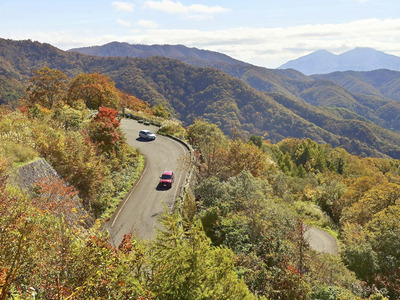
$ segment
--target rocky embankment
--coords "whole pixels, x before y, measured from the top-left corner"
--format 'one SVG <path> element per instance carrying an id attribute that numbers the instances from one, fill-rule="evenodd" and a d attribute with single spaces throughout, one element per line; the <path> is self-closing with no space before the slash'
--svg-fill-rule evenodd
<path id="1" fill-rule="evenodd" d="M 39 182 L 42 178 L 53 178 L 51 177 L 61 178 L 58 174 L 53 168 L 45 159 L 41 158 L 31 163 L 25 165 L 18 168 L 15 174 L 12 179 L 12 183 L 24 190 L 30 192 L 35 183 Z"/>

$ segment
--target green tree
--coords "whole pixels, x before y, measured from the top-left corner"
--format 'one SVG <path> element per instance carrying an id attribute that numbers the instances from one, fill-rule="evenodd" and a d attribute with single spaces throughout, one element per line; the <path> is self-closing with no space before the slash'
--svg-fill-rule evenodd
<path id="1" fill-rule="evenodd" d="M 297 167 L 296 165 L 291 158 L 289 154 L 290 153 L 286 153 L 279 157 L 278 162 L 279 168 L 287 175 L 292 176 L 296 176 L 298 173 Z M 305 171 L 304 167 L 302 167 L 301 170 L 302 170 L 301 173 L 302 175 Z"/>
<path id="2" fill-rule="evenodd" d="M 162 104 L 159 104 L 152 107 L 152 111 L 155 116 L 160 117 L 166 119 L 168 119 L 171 114 Z"/>
<path id="3" fill-rule="evenodd" d="M 57 105 L 57 107 L 53 109 L 53 113 L 52 118 L 55 120 L 59 121 L 66 129 L 77 130 L 81 129 L 84 121 L 88 116 L 88 114 L 85 109 L 77 109 L 73 108 L 68 105 Z"/>
<path id="4" fill-rule="evenodd" d="M 332 207 L 338 202 L 340 198 L 343 194 L 345 190 L 345 186 L 339 177 L 332 175 L 325 175 L 321 183 L 318 188 L 318 195 L 316 200 L 321 209 L 327 213 L 337 221 L 339 221 L 335 217 Z"/>
<path id="5" fill-rule="evenodd" d="M 349 269 L 355 272 L 359 278 L 368 282 L 371 284 L 376 273 L 379 267 L 377 254 L 374 250 L 365 232 L 360 225 L 356 224 L 347 223 L 342 227 L 343 233 L 343 241 L 346 246 L 342 249 L 343 262 L 347 265 Z"/>
<path id="6" fill-rule="evenodd" d="M 309 260 L 309 270 L 307 274 L 309 282 L 311 282 L 313 287 L 310 299 L 352 299 L 356 300 L 361 299 L 361 297 L 364 293 L 364 285 L 366 284 L 357 278 L 354 272 L 348 269 L 343 262 L 341 256 L 337 256 L 324 253 L 314 253 L 312 255 L 312 259 Z M 338 298 L 334 298 L 335 295 Z"/>
<path id="7" fill-rule="evenodd" d="M 261 136 L 252 135 L 249 137 L 249 141 L 255 145 L 259 148 L 261 149 L 263 144 L 263 140 Z"/>
<path id="8" fill-rule="evenodd" d="M 198 149 L 201 153 L 205 168 L 205 172 L 207 176 L 217 175 L 222 171 L 224 163 L 225 152 L 223 151 L 227 141 L 226 137 L 218 126 L 210 123 L 206 121 L 197 119 L 193 124 L 188 127 L 188 138 L 189 142 L 193 147 Z"/>
<path id="9" fill-rule="evenodd" d="M 378 286 L 388 290 L 390 298 L 397 299 L 400 297 L 400 225 L 400 204 L 397 199 L 397 203 L 386 208 L 375 215 L 372 220 L 365 225 L 365 230 L 372 248 L 376 254 L 379 267 L 375 281 Z"/>
<path id="10" fill-rule="evenodd" d="M 210 242 L 203 232 L 200 222 L 196 221 L 193 225 L 183 222 L 181 226 L 176 216 L 164 214 L 162 222 L 165 231 L 160 231 L 154 243 L 151 257 L 152 265 L 152 290 L 156 299 L 255 299 L 249 291 L 243 281 L 239 279 L 234 270 L 233 259 L 233 253 L 228 249 L 216 247 L 212 247 Z"/>

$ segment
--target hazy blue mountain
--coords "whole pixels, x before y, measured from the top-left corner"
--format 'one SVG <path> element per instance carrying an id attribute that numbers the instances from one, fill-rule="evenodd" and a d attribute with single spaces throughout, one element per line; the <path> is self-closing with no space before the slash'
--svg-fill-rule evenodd
<path id="1" fill-rule="evenodd" d="M 368 71 L 380 69 L 387 69 L 396 71 L 400 71 L 400 57 L 392 55 L 370 48 L 357 48 L 338 55 L 336 55 L 326 50 L 319 50 L 310 54 L 288 62 L 279 67 L 279 69 L 289 69 L 289 68 L 297 70 L 307 75 L 318 74 L 325 74 L 340 71 L 347 71 L 351 70 L 356 71 Z"/>

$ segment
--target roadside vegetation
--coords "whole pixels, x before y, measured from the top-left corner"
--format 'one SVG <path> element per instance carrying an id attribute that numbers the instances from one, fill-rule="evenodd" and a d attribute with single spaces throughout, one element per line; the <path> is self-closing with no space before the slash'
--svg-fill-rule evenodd
<path id="1" fill-rule="evenodd" d="M 262 295 L 270 299 L 361 299 L 385 296 L 395 300 L 399 295 L 398 284 L 399 258 L 398 251 L 394 250 L 399 241 L 400 215 L 396 215 L 400 199 L 399 178 L 399 161 L 392 159 L 364 158 L 351 155 L 342 149 L 316 143 L 310 140 L 286 139 L 274 145 L 258 136 L 251 136 L 247 142 L 226 137 L 217 126 L 198 119 L 194 124 L 188 127 L 188 137 L 194 147 L 199 150 L 198 168 L 200 180 L 195 190 L 197 205 L 196 217 L 201 219 L 205 231 L 215 246 L 230 248 L 235 253 L 238 270 L 254 295 Z M 304 234 L 308 224 L 332 231 L 339 239 L 340 253 L 338 257 L 314 252 L 309 249 Z"/>
<path id="2" fill-rule="evenodd" d="M 2 109 L 0 122 L 1 142 L 0 153 L 12 165 L 22 164 L 39 157 L 45 158 L 64 180 L 76 188 L 86 210 L 95 218 L 104 217 L 107 211 L 119 203 L 115 200 L 120 199 L 138 176 L 143 165 L 143 159 L 139 153 L 127 145 L 121 131 L 117 117 L 120 98 L 120 93 L 109 78 L 98 74 L 83 74 L 69 82 L 64 74 L 60 71 L 43 68 L 36 71 L 18 110 Z M 137 103 L 128 98 L 123 100 L 127 103 Z M 142 107 L 147 108 L 144 102 Z"/>
<path id="3" fill-rule="evenodd" d="M 289 299 L 396 299 L 400 297 L 400 162 L 394 159 L 364 158 L 349 154 L 346 150 L 315 142 L 309 139 L 287 139 L 275 144 L 258 135 L 243 138 L 238 135 L 226 136 L 218 126 L 199 119 L 185 129 L 179 121 L 167 120 L 160 130 L 187 140 L 196 149 L 196 182 L 193 186 L 193 193 L 187 195 L 182 215 L 165 213 L 159 218 L 163 228 L 152 242 L 146 243 L 128 234 L 118 247 L 111 247 L 107 233 L 101 230 L 103 220 L 111 213 L 143 168 L 143 156 L 126 144 L 117 115 L 122 106 L 150 117 L 169 118 L 171 114 L 162 106 L 151 107 L 145 102 L 119 91 L 108 77 L 98 74 L 82 74 L 71 80 L 59 71 L 43 67 L 35 73 L 18 109 L 0 108 L 0 299 Z M 40 157 L 46 159 L 63 178 L 40 181 L 29 194 L 12 185 L 10 179 L 14 168 Z M 336 234 L 340 247 L 339 256 L 316 252 L 309 248 L 305 235 L 306 228 L 311 225 L 326 229 Z"/>

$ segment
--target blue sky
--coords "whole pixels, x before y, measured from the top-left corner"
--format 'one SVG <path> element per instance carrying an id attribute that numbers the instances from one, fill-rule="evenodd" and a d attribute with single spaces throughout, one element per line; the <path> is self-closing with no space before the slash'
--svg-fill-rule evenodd
<path id="1" fill-rule="evenodd" d="M 240 60 L 270 68 L 276 68 L 288 61 L 321 49 L 325 49 L 338 54 L 357 47 L 371 47 L 400 57 L 400 0 L 232 0 L 211 1 L 207 0 L 142 0 L 122 1 L 92 0 L 55 0 L 0 0 L 0 37 L 17 40 L 28 39 L 51 44 L 63 50 L 78 47 L 100 45 L 113 41 L 127 42 L 133 44 L 180 44 L 191 47 L 221 52 Z"/>

